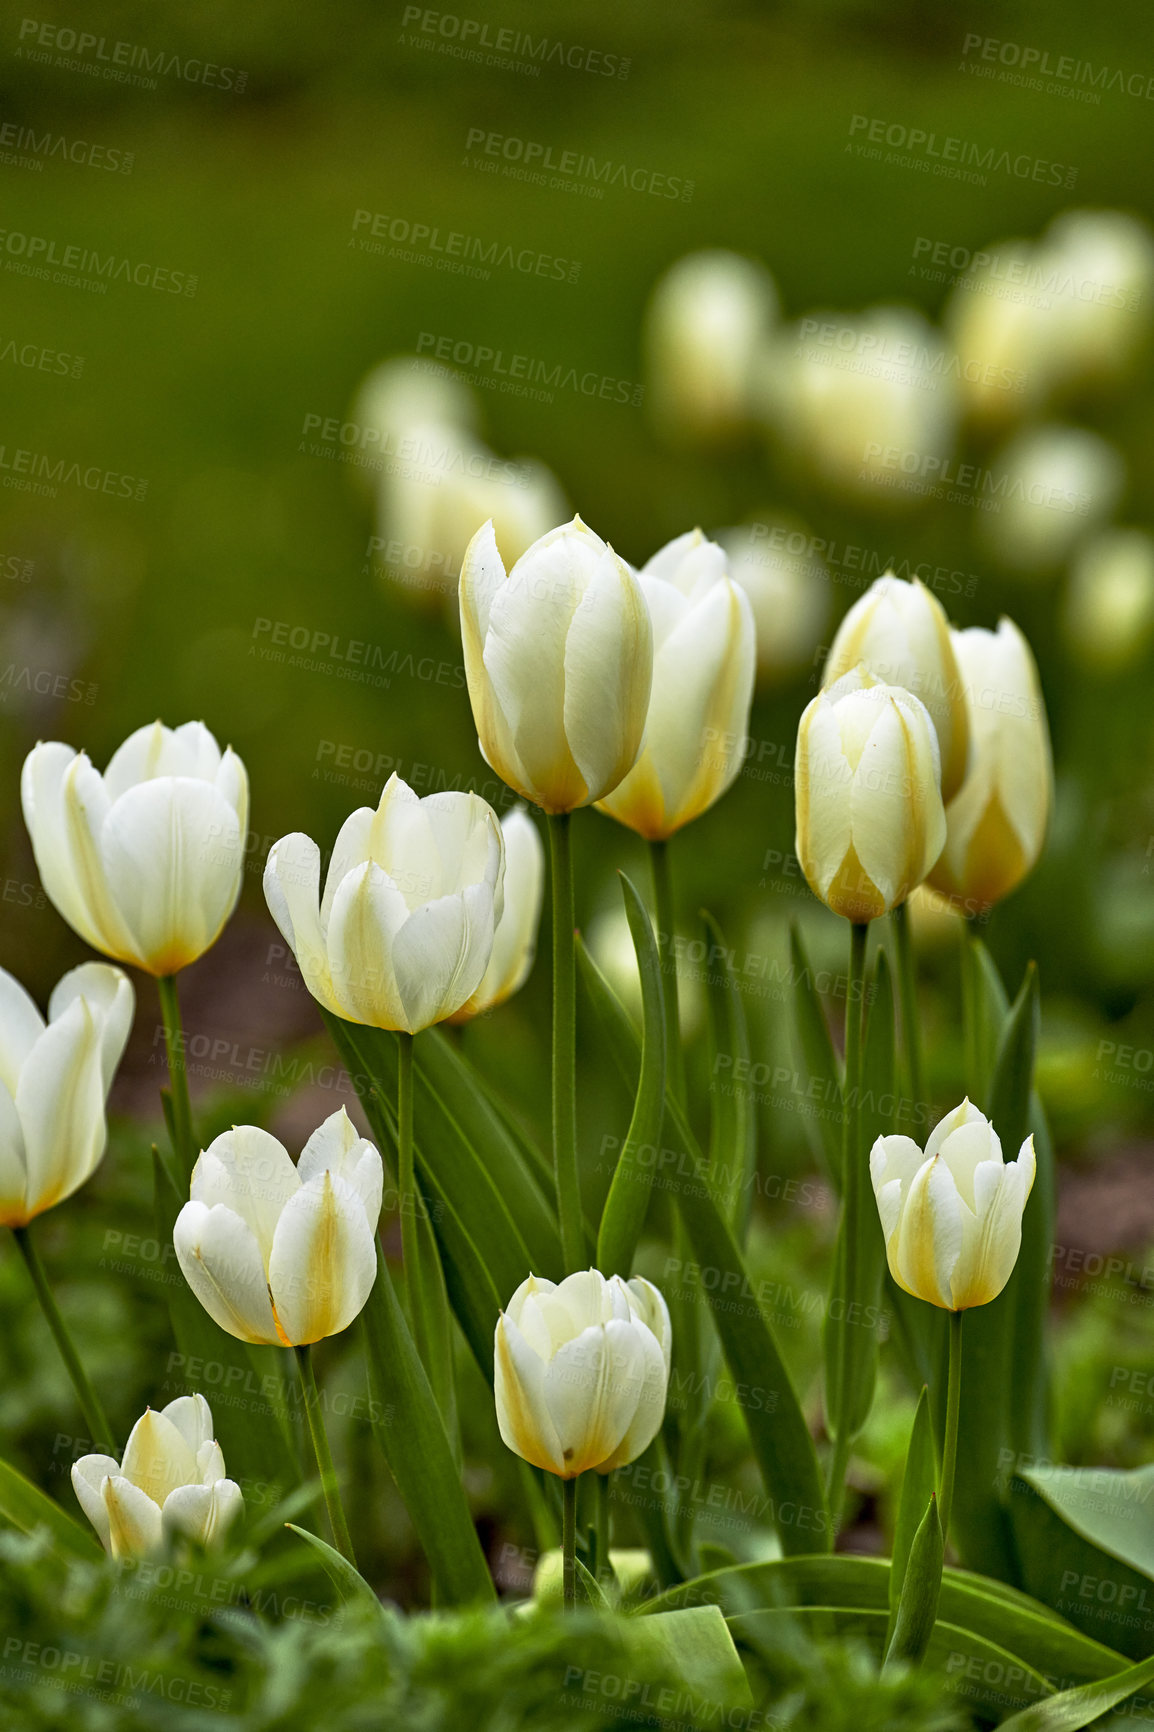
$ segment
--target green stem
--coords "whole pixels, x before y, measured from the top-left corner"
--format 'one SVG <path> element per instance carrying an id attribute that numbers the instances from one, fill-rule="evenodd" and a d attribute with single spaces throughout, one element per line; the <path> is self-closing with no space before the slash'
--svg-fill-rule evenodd
<path id="1" fill-rule="evenodd" d="M 183 1164 L 186 1175 L 190 1175 L 197 1156 L 195 1146 L 176 975 L 158 976 L 156 982 L 163 1022 L 170 1084 L 177 1159 Z"/>
<path id="2" fill-rule="evenodd" d="M 954 1311 L 949 1313 L 949 1360 L 947 1406 L 939 1500 L 939 1513 L 944 1545 L 948 1542 L 950 1518 L 953 1498 L 958 1438 L 962 1371 L 962 1329 L 965 1311 Z"/>
<path id="3" fill-rule="evenodd" d="M 860 1152 L 861 1084 L 866 953 L 868 940 L 868 923 L 851 924 L 850 967 L 846 1002 L 842 1187 L 843 1207 L 836 1274 L 847 1313 L 857 1291 L 857 1255 L 864 1175 Z M 827 1484 L 831 1517 L 835 1533 L 841 1517 L 845 1479 L 852 1441 L 847 1424 L 850 1363 L 850 1330 L 847 1324 L 839 1329 L 835 1371 L 836 1385 L 832 1417 L 836 1439 Z"/>
<path id="4" fill-rule="evenodd" d="M 575 920 L 569 813 L 550 814 L 548 822 L 551 863 L 553 974 L 552 1081 L 553 1155 L 563 1256 L 566 1273 L 573 1273 L 586 1265 L 587 1257 L 583 1227 L 577 1146 L 576 1103 L 576 1003 L 574 930 Z"/>
<path id="5" fill-rule="evenodd" d="M 903 1042 L 907 1064 L 910 1093 L 916 1112 L 923 1102 L 924 1077 L 921 1046 L 921 1036 L 917 1008 L 916 977 L 908 902 L 904 902 L 893 908 L 892 915 L 897 956 L 897 977 Z"/>
<path id="6" fill-rule="evenodd" d="M 576 1542 L 577 1520 L 577 1490 L 578 1480 L 576 1475 L 563 1481 L 564 1490 L 562 1545 L 563 1567 L 563 1602 L 566 1609 L 574 1609 L 576 1605 Z"/>
<path id="7" fill-rule="evenodd" d="M 349 1563 L 356 1567 L 356 1558 L 338 1487 L 336 1475 L 320 1403 L 320 1397 L 309 1345 L 297 1345 L 294 1349 L 300 1374 L 307 1423 L 315 1457 L 322 1482 L 326 1506 L 333 1538 L 337 1548 Z"/>
<path id="8" fill-rule="evenodd" d="M 594 1553 L 593 1573 L 598 1580 L 610 1572 L 611 1516 L 610 1499 L 611 1473 L 595 1473 Z"/>
<path id="9" fill-rule="evenodd" d="M 82 1363 L 63 1317 L 57 1305 L 28 1226 L 13 1228 L 13 1233 L 26 1265 L 44 1315 L 63 1359 L 90 1433 L 94 1447 L 101 1452 L 114 1456 L 118 1454 L 116 1442 L 101 1403 Z"/>
<path id="10" fill-rule="evenodd" d="M 652 840 L 649 847 L 657 925 L 657 934 L 665 1004 L 666 1074 L 670 1091 L 681 1107 L 686 1103 L 686 1082 L 680 1023 L 678 974 L 675 947 L 674 901 L 668 841 Z"/>
<path id="11" fill-rule="evenodd" d="M 419 1245 L 417 1227 L 413 1145 L 413 1093 L 412 1078 L 414 1037 L 407 1032 L 398 1031 L 398 1203 L 400 1211 L 403 1266 L 412 1324 L 416 1326 Z"/>

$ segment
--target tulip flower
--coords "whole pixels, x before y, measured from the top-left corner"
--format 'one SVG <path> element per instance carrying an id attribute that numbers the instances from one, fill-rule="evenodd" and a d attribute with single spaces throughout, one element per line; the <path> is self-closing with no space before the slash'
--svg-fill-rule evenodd
<path id="1" fill-rule="evenodd" d="M 778 296 L 774 281 L 762 264 L 725 250 L 707 250 L 680 258 L 656 285 L 646 316 L 647 372 L 652 420 L 664 434 L 706 442 L 726 442 L 751 427 L 754 407 L 750 389 L 758 358 L 777 320 Z"/>
<path id="2" fill-rule="evenodd" d="M 105 1102 L 132 1025 L 135 995 L 130 981 L 117 967 L 90 961 L 65 974 L 50 996 L 47 1024 L 27 992 L 13 976 L 0 968 L 0 1223 L 17 1229 L 72 1194 L 91 1176 L 103 1156 L 107 1135 Z"/>
<path id="3" fill-rule="evenodd" d="M 810 664 L 822 637 L 830 609 L 830 576 L 817 551 L 818 540 L 795 520 L 775 519 L 767 511 L 755 521 L 717 532 L 717 539 L 728 555 L 730 575 L 750 597 L 756 628 L 758 680 L 765 685 L 774 685 Z"/>
<path id="4" fill-rule="evenodd" d="M 489 522 L 476 532 L 466 552 L 459 585 L 465 671 L 481 749 L 488 763 L 511 788 L 549 813 L 563 814 L 606 797 L 632 768 L 641 746 L 652 679 L 652 632 L 642 588 L 629 566 L 578 517 L 540 537 L 507 572 Z"/>
<path id="5" fill-rule="evenodd" d="M 48 898 L 78 934 L 96 949 L 157 976 L 169 976 L 197 959 L 215 942 L 237 902 L 242 879 L 248 807 L 248 784 L 244 764 L 229 748 L 222 754 L 209 729 L 197 721 L 171 730 L 159 722 L 137 730 L 118 748 L 101 776 L 84 753 L 58 742 L 38 743 L 23 764 L 22 803 L 36 861 Z"/>
<path id="6" fill-rule="evenodd" d="M 220 1327 L 244 1342 L 303 1346 L 344 1331 L 363 1309 L 376 1276 L 376 1230 L 382 1202 L 383 1168 L 377 1148 L 359 1136 L 342 1107 L 311 1134 L 296 1166 L 280 1141 L 255 1126 L 237 1126 L 217 1137 L 199 1157 L 192 1175 L 190 1200 L 177 1217 L 173 1235 L 179 1265 L 194 1294 Z"/>
<path id="7" fill-rule="evenodd" d="M 922 1151 L 912 1139 L 899 1135 L 878 1137 L 870 1154 L 870 1172 L 882 1226 L 891 1276 L 904 1291 L 943 1309 L 961 1312 L 998 1297 L 1013 1271 L 1020 1248 L 1022 1215 L 1036 1175 L 1033 1136 L 1027 1136 L 1015 1161 L 1004 1163 L 1000 1140 L 986 1117 L 967 1100 L 939 1121 Z"/>
<path id="8" fill-rule="evenodd" d="M 520 805 L 501 820 L 505 852 L 504 907 L 496 928 L 490 961 L 482 980 L 468 1001 L 447 1020 L 460 1024 L 501 1005 L 522 987 L 534 963 L 544 888 L 544 851 L 536 825 Z"/>
<path id="9" fill-rule="evenodd" d="M 969 913 L 981 913 L 1010 893 L 1034 866 L 1042 849 L 1052 802 L 1053 772 L 1046 715 L 1034 660 L 1025 638 L 1013 622 L 1003 616 L 996 632 L 974 628 L 952 634 L 969 712 L 973 754 L 970 771 L 958 795 L 946 806 L 946 844 L 928 876 L 931 885 Z"/>
<path id="10" fill-rule="evenodd" d="M 653 678 L 643 745 L 638 761 L 612 792 L 597 803 L 600 809 L 651 841 L 662 841 L 713 805 L 736 779 L 743 763 L 755 668 L 756 642 L 752 609 L 746 593 L 728 577 L 725 551 L 696 529 L 672 541 L 651 558 L 638 575 L 653 625 Z"/>
<path id="11" fill-rule="evenodd" d="M 939 787 L 940 763 L 937 734 L 925 705 L 906 689 L 876 682 L 860 667 L 819 693 L 805 709 L 799 727 L 795 767 L 796 851 L 808 884 L 826 905 L 855 924 L 866 923 L 900 904 L 925 877 L 944 846 L 946 823 Z"/>
<path id="12" fill-rule="evenodd" d="M 635 1460 L 655 1437 L 664 1413 L 671 1355 L 671 1326 L 662 1294 L 644 1278 L 605 1277 L 595 1268 L 569 1275 L 559 1285 L 531 1276 L 521 1284 L 498 1319 L 495 1340 L 495 1397 L 500 1434 L 509 1448 L 534 1465 L 569 1481 L 590 1468 L 603 1474 Z"/>
<path id="13" fill-rule="evenodd" d="M 1025 577 L 1040 579 L 1053 572 L 1085 538 L 1109 519 L 1124 489 L 1127 467 L 1118 449 L 1089 429 L 1049 423 L 1023 429 L 989 460 L 986 485 L 992 497 L 1001 500 L 1001 509 L 979 517 L 979 533 L 992 557 Z"/>
<path id="14" fill-rule="evenodd" d="M 159 1411 L 148 1408 L 132 1429 L 121 1462 L 107 1454 L 90 1454 L 77 1459 L 70 1472 L 77 1498 L 107 1552 L 115 1559 L 155 1556 L 176 1538 L 186 1538 L 205 1548 L 219 1543 L 244 1506 L 239 1484 L 226 1477 L 223 1455 L 212 1435 L 212 1414 L 204 1396 L 198 1394 L 176 1398 Z"/>
<path id="15" fill-rule="evenodd" d="M 936 729 L 941 756 L 941 794 L 947 803 L 960 787 L 967 768 L 969 744 L 967 707 L 958 672 L 948 621 L 939 602 L 917 578 L 908 583 L 887 572 L 851 607 L 838 628 L 823 671 L 823 685 L 828 687 L 860 663 L 877 680 L 911 691 L 926 707 Z"/>
<path id="16" fill-rule="evenodd" d="M 308 989 L 324 1008 L 348 1021 L 413 1033 L 457 1013 L 478 989 L 490 961 L 496 927 L 501 917 L 504 866 L 502 828 L 488 804 L 472 793 L 442 792 L 420 799 L 395 773 L 384 787 L 377 809 L 360 808 L 344 823 L 335 843 L 322 898 L 320 886 L 320 850 L 312 840 L 299 832 L 280 839 L 270 851 L 263 879 L 269 910 L 295 956 Z"/>
<path id="17" fill-rule="evenodd" d="M 1104 531 L 1080 550 L 1071 570 L 1063 621 L 1070 652 L 1085 665 L 1100 673 L 1118 672 L 1133 666 L 1144 657 L 1154 632 L 1154 537 L 1136 528 L 1114 528 Z"/>

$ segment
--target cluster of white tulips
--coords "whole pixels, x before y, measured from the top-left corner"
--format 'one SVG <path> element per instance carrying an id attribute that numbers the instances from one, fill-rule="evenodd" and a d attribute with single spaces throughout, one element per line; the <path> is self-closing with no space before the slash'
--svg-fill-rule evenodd
<path id="1" fill-rule="evenodd" d="M 618 1261 L 608 1276 L 591 1266 L 578 1165 L 571 814 L 593 805 L 649 844 L 663 963 L 667 1089 L 684 1097 L 667 844 L 729 789 L 740 771 L 757 663 L 753 611 L 721 548 L 696 530 L 674 539 L 637 572 L 578 518 L 543 535 L 507 569 L 491 522 L 474 534 L 461 565 L 460 612 L 468 690 L 482 754 L 504 782 L 546 816 L 553 887 L 553 1164 L 564 1278 L 555 1283 L 529 1272 L 496 1321 L 494 1369 L 497 1421 L 508 1448 L 564 1483 L 565 1591 L 572 1599 L 576 1482 L 585 1472 L 607 1478 L 651 1447 L 663 1423 L 673 1344 L 670 1314 L 658 1289 Z M 378 1281 L 383 1158 L 340 1108 L 311 1135 L 297 1161 L 263 1128 L 237 1125 L 196 1154 L 186 1083 L 178 1060 L 176 975 L 213 945 L 238 901 L 245 848 L 248 793 L 245 766 L 198 722 L 171 731 L 159 723 L 132 734 L 100 775 L 85 755 L 56 742 L 36 746 L 23 769 L 23 808 L 48 897 L 77 933 L 102 954 L 156 976 L 171 1047 L 174 1140 L 188 1193 L 172 1234 L 180 1271 L 210 1319 L 241 1342 L 295 1349 L 335 1541 L 352 1561 L 352 1545 L 317 1407 L 310 1346 L 349 1329 Z M 1052 787 L 1047 727 L 1032 655 L 1014 624 L 955 632 L 926 588 L 885 576 L 850 610 L 833 641 L 822 688 L 800 719 L 796 766 L 797 855 L 813 892 L 853 925 L 853 968 L 860 981 L 867 927 L 927 882 L 969 916 L 982 915 L 1021 881 L 1042 850 Z M 322 848 L 299 832 L 274 844 L 263 876 L 267 904 L 318 1006 L 340 1022 L 394 1033 L 399 1055 L 396 1143 L 408 1314 L 422 1344 L 421 1269 L 437 1251 L 415 1226 L 412 1043 L 424 1030 L 490 1013 L 520 988 L 534 960 L 546 857 L 535 821 L 519 806 L 502 821 L 477 795 L 445 791 L 422 799 L 393 775 L 375 807 L 356 810 L 341 827 L 322 878 Z M 0 1196 L 102 1452 L 76 1463 L 76 1494 L 113 1557 L 221 1541 L 242 1508 L 199 1393 L 140 1418 L 120 1458 L 99 1400 L 78 1361 L 28 1232 L 33 1218 L 71 1195 L 93 1173 L 106 1145 L 105 1101 L 132 1022 L 134 989 L 118 966 L 90 961 L 64 977 L 50 999 L 47 1022 L 12 977 L 0 973 Z M 924 1150 L 908 1137 L 879 1134 L 868 1160 L 890 1271 L 901 1289 L 956 1315 L 1001 1293 L 1014 1266 L 1034 1170 L 1032 1140 L 1006 1165 L 996 1129 L 968 1100 L 939 1122 Z M 861 1035 L 847 1024 L 847 1126 L 861 1110 L 852 1097 Z"/>

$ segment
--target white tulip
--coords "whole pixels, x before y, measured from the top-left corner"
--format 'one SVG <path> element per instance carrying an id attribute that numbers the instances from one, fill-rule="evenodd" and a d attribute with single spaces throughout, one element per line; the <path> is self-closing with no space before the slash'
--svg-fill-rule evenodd
<path id="1" fill-rule="evenodd" d="M 1106 529 L 1080 549 L 1072 566 L 1064 610 L 1064 628 L 1070 651 L 1084 664 L 1101 672 L 1118 671 L 1131 667 L 1143 657 L 1154 634 L 1154 537 L 1136 528 Z"/>
<path id="2" fill-rule="evenodd" d="M 653 633 L 653 678 L 643 747 L 635 765 L 598 807 L 649 840 L 663 840 L 713 805 L 732 784 L 743 765 L 755 670 L 756 638 L 752 609 L 746 592 L 729 578 L 725 551 L 697 529 L 677 537 L 652 557 L 638 576 L 649 609 Z"/>
<path id="3" fill-rule="evenodd" d="M 1080 540 L 1111 516 L 1125 483 L 1125 464 L 1118 451 L 1097 434 L 1082 428 L 1049 424 L 1022 430 L 989 462 L 989 498 L 1000 503 L 1000 510 L 981 514 L 979 531 L 987 547 L 1001 562 L 1025 575 L 1043 575 L 1061 564 Z"/>
<path id="4" fill-rule="evenodd" d="M 946 809 L 947 833 L 944 849 L 929 875 L 929 883 L 968 914 L 982 913 L 1016 887 L 1037 861 L 1043 846 L 1053 798 L 1053 770 L 1046 715 L 1035 662 L 1026 639 L 1012 621 L 1003 616 L 995 633 L 976 627 L 951 634 L 970 720 L 973 759 L 966 780 Z"/>
<path id="5" fill-rule="evenodd" d="M 906 689 L 874 682 L 860 667 L 817 695 L 804 712 L 799 727 L 795 770 L 796 852 L 808 884 L 832 911 L 858 924 L 872 920 L 904 901 L 927 874 L 945 843 L 946 823 L 940 792 L 940 755 L 934 724 L 921 701 Z"/>
<path id="6" fill-rule="evenodd" d="M 378 1149 L 359 1135 L 342 1107 L 312 1133 L 296 1166 L 279 1140 L 255 1126 L 238 1126 L 218 1137 L 200 1156 L 192 1173 L 190 1201 L 180 1210 L 174 1229 L 174 1244 L 182 1273 L 208 1314 L 227 1332 L 250 1343 L 302 1346 L 344 1331 L 364 1307 L 376 1276 L 376 1232 L 383 1195 L 383 1168 Z"/>
<path id="7" fill-rule="evenodd" d="M 1020 1249 L 1022 1216 L 1035 1176 L 1033 1137 L 1028 1135 L 1015 1161 L 1004 1164 L 1000 1140 L 984 1115 L 967 1100 L 941 1120 L 928 1139 L 924 1153 L 912 1139 L 899 1135 L 878 1137 L 871 1152 L 870 1168 L 891 1274 L 902 1290 L 946 1310 L 963 1311 L 998 1297 L 1012 1273 Z"/>
<path id="8" fill-rule="evenodd" d="M 490 961 L 478 988 L 449 1021 L 461 1023 L 499 1006 L 516 993 L 528 977 L 535 958 L 544 889 L 544 851 L 538 829 L 523 807 L 518 806 L 501 820 L 505 851 L 504 908 L 496 928 Z"/>
<path id="9" fill-rule="evenodd" d="M 509 1448 L 532 1464 L 567 1480 L 591 1468 L 604 1474 L 639 1457 L 657 1433 L 664 1414 L 671 1356 L 671 1325 L 661 1292 L 643 1278 L 606 1277 L 592 1269 L 567 1276 L 559 1285 L 530 1276 L 515 1292 L 498 1321 L 495 1338 L 495 1398 L 500 1434 Z"/>
<path id="10" fill-rule="evenodd" d="M 809 665 L 822 637 L 831 606 L 830 574 L 815 550 L 815 538 L 798 523 L 766 514 L 757 521 L 717 532 L 716 538 L 726 551 L 731 576 L 749 595 L 755 621 L 758 679 L 768 685 L 783 679 Z"/>
<path id="11" fill-rule="evenodd" d="M 158 1411 L 148 1408 L 132 1429 L 120 1464 L 109 1455 L 91 1454 L 77 1459 L 70 1472 L 76 1496 L 106 1550 L 114 1559 L 156 1555 L 179 1536 L 207 1548 L 219 1542 L 244 1506 L 240 1486 L 226 1476 L 222 1453 L 212 1434 L 212 1414 L 202 1394 L 179 1397 Z"/>
<path id="12" fill-rule="evenodd" d="M 103 1155 L 107 1136 L 105 1102 L 131 1028 L 134 1008 L 133 985 L 119 969 L 94 961 L 75 968 L 60 979 L 49 1000 L 47 1024 L 29 995 L 13 976 L 0 968 L 0 1223 L 21 1228 L 33 1218 L 70 1195 L 91 1176 Z"/>
<path id="13" fill-rule="evenodd" d="M 756 358 L 775 324 L 779 298 L 772 278 L 762 264 L 722 249 L 691 254 L 677 261 L 657 284 L 647 310 L 645 336 L 651 417 L 664 434 L 708 441 L 726 440 L 750 427 L 754 407 L 750 389 Z"/>
<path id="14" fill-rule="evenodd" d="M 157 722 L 136 731 L 119 747 L 101 776 L 84 753 L 58 742 L 38 743 L 24 763 L 21 789 L 24 814 L 44 888 L 58 911 L 87 943 L 119 961 L 135 964 L 155 976 L 170 975 L 194 961 L 214 944 L 237 902 L 242 881 L 248 810 L 248 781 L 243 763 L 229 748 L 223 755 L 208 728 L 196 721 L 171 730 Z"/>
<path id="15" fill-rule="evenodd" d="M 652 676 L 652 636 L 649 615 L 639 581 L 626 563 L 577 517 L 542 537 L 506 572 L 490 522 L 477 531 L 466 553 L 460 584 L 462 640 L 469 693 L 481 748 L 488 763 L 510 787 L 548 812 L 563 813 L 603 798 L 623 779 L 637 758 L 644 729 Z"/>
<path id="16" fill-rule="evenodd" d="M 942 798 L 948 802 L 962 784 L 968 763 L 969 731 L 967 709 L 955 657 L 948 620 L 937 598 L 917 579 L 907 583 L 887 571 L 851 607 L 839 626 L 823 670 L 822 683 L 827 688 L 857 666 L 862 664 L 876 680 L 908 690 L 922 701 L 934 722 L 941 754 Z"/>
<path id="17" fill-rule="evenodd" d="M 295 956 L 308 989 L 322 1006 L 345 1020 L 414 1033 L 457 1012 L 478 988 L 487 968 L 503 906 L 504 847 L 501 826 L 489 805 L 475 794 L 450 791 L 419 798 L 395 773 L 386 784 L 376 811 L 361 807 L 348 818 L 338 834 L 321 897 L 319 847 L 300 832 L 280 839 L 269 852 L 263 886 L 270 911 Z"/>

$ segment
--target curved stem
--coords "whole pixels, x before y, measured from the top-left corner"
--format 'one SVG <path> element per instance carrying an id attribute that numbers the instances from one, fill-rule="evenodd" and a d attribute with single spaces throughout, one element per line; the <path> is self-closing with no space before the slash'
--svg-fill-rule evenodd
<path id="1" fill-rule="evenodd" d="M 403 1269 L 414 1327 L 416 1323 L 418 1265 L 419 1251 L 417 1229 L 413 1144 L 413 1094 L 412 1073 L 414 1036 L 403 1031 L 398 1031 L 398 1203 L 400 1211 Z"/>
<path id="2" fill-rule="evenodd" d="M 916 976 L 908 908 L 908 902 L 903 902 L 892 910 L 897 957 L 897 979 L 903 1042 L 906 1056 L 910 1091 L 916 1114 L 923 1101 L 924 1076 L 922 1059 L 920 1027 L 917 1011 Z M 920 1116 L 915 1116 L 915 1123 L 920 1123 Z"/>
<path id="3" fill-rule="evenodd" d="M 665 1001 L 666 1071 L 670 1090 L 679 1104 L 684 1106 L 686 1101 L 686 1083 L 680 1024 L 678 977 L 675 944 L 674 900 L 668 841 L 652 840 L 649 847 L 657 925 L 657 935 Z"/>
<path id="4" fill-rule="evenodd" d="M 575 918 L 569 813 L 549 814 L 548 825 L 551 866 L 553 987 L 552 1084 L 553 1157 L 563 1257 L 567 1274 L 586 1266 L 586 1249 L 582 1218 L 576 1124 L 576 999 L 574 931 Z"/>
<path id="5" fill-rule="evenodd" d="M 949 1359 L 947 1407 L 939 1501 L 939 1516 L 942 1528 L 943 1546 L 948 1542 L 949 1526 L 953 1498 L 958 1438 L 962 1368 L 962 1329 L 965 1311 L 954 1311 L 949 1314 Z"/>
<path id="6" fill-rule="evenodd" d="M 184 1044 L 176 975 L 158 976 L 156 982 L 163 1022 L 171 1093 L 173 1120 L 177 1158 L 183 1165 L 186 1175 L 190 1175 L 196 1159 L 190 1100 L 184 1051 Z"/>
<path id="7" fill-rule="evenodd" d="M 341 1499 L 320 1403 L 320 1397 L 309 1345 L 296 1345 L 294 1349 L 300 1374 L 306 1417 L 315 1458 L 321 1478 L 329 1521 L 336 1547 L 350 1564 L 357 1566 L 350 1534 Z"/>
<path id="8" fill-rule="evenodd" d="M 116 1442 L 102 1405 L 86 1372 L 52 1292 L 37 1250 L 30 1236 L 29 1226 L 13 1228 L 13 1233 L 26 1265 L 45 1318 L 55 1339 L 89 1429 L 95 1449 L 113 1456 L 118 1454 Z"/>
<path id="9" fill-rule="evenodd" d="M 578 1477 L 574 1476 L 563 1481 L 563 1492 L 564 1496 L 562 1545 L 563 1567 L 563 1602 L 566 1609 L 573 1609 L 576 1605 L 576 1562 L 577 1494 Z"/>

